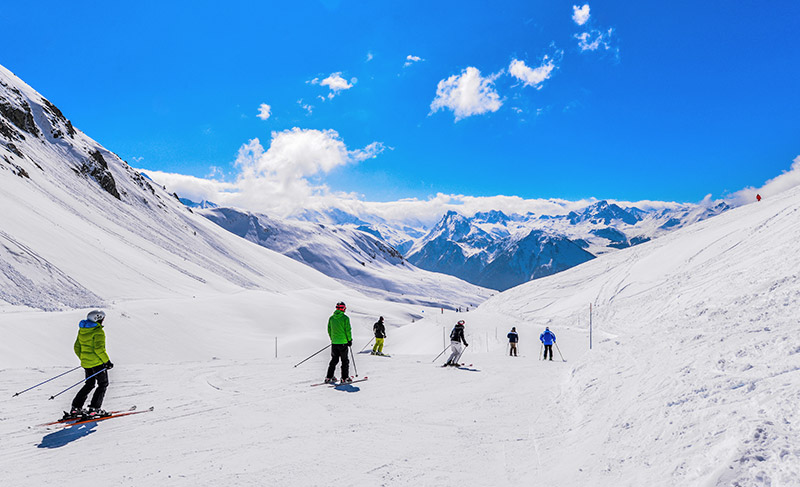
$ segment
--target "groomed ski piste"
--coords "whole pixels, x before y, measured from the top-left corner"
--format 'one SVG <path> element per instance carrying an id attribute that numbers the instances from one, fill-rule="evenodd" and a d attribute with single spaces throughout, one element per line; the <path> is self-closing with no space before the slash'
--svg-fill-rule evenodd
<path id="1" fill-rule="evenodd" d="M 56 383 L 11 399 L 14 392 L 74 366 L 69 354 L 80 312 L 47 313 L 4 307 L 3 321 L 15 340 L 4 340 L 0 381 L 2 393 L 2 476 L 4 485 L 292 485 L 465 485 L 654 486 L 795 485 L 800 476 L 797 403 L 800 398 L 800 344 L 798 340 L 800 193 L 797 188 L 758 203 L 747 205 L 654 241 L 509 290 L 468 313 L 424 309 L 427 318 L 403 325 L 388 317 L 387 359 L 356 353 L 356 368 L 369 381 L 336 388 L 308 388 L 323 377 L 328 358 L 325 352 L 297 367 L 292 366 L 324 345 L 326 310 L 303 316 L 303 339 L 274 357 L 274 339 L 258 333 L 256 323 L 266 319 L 298 324 L 290 311 L 319 296 L 290 293 L 269 317 L 263 316 L 265 294 L 239 293 L 210 300 L 116 302 L 110 309 L 106 324 L 109 351 L 115 363 L 105 404 L 110 408 L 157 406 L 153 413 L 53 431 L 32 426 L 59 415 L 70 399 L 47 401 Z M 456 319 L 465 319 L 469 346 L 463 358 L 481 372 L 439 367 L 446 356 L 431 364 Z M 369 342 L 372 319 L 383 311 L 378 302 L 349 303 L 358 348 Z M 538 335 L 548 325 L 558 335 L 555 362 L 540 362 Z M 505 335 L 515 325 L 520 335 L 520 357 L 506 357 Z M 147 325 L 148 316 L 168 312 L 169 327 Z M 594 303 L 592 350 L 588 346 L 588 302 Z M 170 353 L 164 353 L 162 332 L 175 340 Z M 233 325 L 221 309 L 237 309 Z"/>

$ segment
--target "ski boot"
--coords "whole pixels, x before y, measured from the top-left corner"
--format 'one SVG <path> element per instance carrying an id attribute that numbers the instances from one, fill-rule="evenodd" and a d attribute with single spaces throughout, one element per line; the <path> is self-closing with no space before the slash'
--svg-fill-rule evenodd
<path id="1" fill-rule="evenodd" d="M 87 419 L 107 417 L 111 415 L 109 412 L 100 408 L 95 408 L 89 407 L 85 415 Z"/>
<path id="2" fill-rule="evenodd" d="M 332 377 L 330 378 L 326 378 L 324 381 L 325 384 L 330 384 L 338 382 L 336 377 Z"/>
<path id="3" fill-rule="evenodd" d="M 86 411 L 82 409 L 78 408 L 72 408 L 69 412 L 65 411 L 64 416 L 60 419 L 63 421 L 65 420 L 80 419 L 84 417 L 86 413 Z"/>
<path id="4" fill-rule="evenodd" d="M 353 379 L 350 377 L 343 377 L 341 381 L 342 384 L 348 384 L 353 382 Z"/>

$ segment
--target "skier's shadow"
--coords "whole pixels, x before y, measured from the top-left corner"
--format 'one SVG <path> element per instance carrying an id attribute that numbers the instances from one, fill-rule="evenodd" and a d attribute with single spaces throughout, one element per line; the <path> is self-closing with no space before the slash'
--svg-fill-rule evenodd
<path id="1" fill-rule="evenodd" d="M 343 385 L 338 385 L 333 388 L 337 390 L 350 393 L 359 392 L 360 388 L 351 384 L 341 384 Z"/>
<path id="2" fill-rule="evenodd" d="M 461 366 L 463 367 L 458 367 L 458 369 L 468 371 L 476 372 L 480 372 L 480 370 L 478 369 L 465 367 Z"/>
<path id="3" fill-rule="evenodd" d="M 78 425 L 64 428 L 44 436 L 41 442 L 37 447 L 40 448 L 57 448 L 62 447 L 78 439 L 93 433 L 97 423 L 90 424 Z"/>

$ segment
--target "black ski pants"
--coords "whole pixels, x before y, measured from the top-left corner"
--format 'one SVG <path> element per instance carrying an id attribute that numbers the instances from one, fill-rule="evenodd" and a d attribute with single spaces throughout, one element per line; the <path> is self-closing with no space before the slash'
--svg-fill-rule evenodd
<path id="1" fill-rule="evenodd" d="M 549 351 L 550 360 L 554 359 L 553 358 L 552 345 L 544 345 L 544 354 L 543 359 L 547 359 L 548 353 Z"/>
<path id="2" fill-rule="evenodd" d="M 72 409 L 81 409 L 83 406 L 89 394 L 97 384 L 97 388 L 92 397 L 89 407 L 94 408 L 101 408 L 106 390 L 109 384 L 108 375 L 104 365 L 100 365 L 92 368 L 85 368 L 85 374 L 87 378 L 95 374 L 97 375 L 86 381 L 73 400 L 72 405 Z"/>
<path id="3" fill-rule="evenodd" d="M 348 355 L 349 347 L 345 344 L 332 344 L 331 349 L 331 361 L 330 361 L 327 373 L 326 378 L 333 378 L 336 366 L 341 359 L 341 379 L 349 377 L 349 359 Z"/>

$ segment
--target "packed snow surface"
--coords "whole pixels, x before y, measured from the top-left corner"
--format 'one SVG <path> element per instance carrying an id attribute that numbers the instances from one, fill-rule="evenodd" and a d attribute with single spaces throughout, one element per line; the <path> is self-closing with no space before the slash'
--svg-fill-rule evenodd
<path id="1" fill-rule="evenodd" d="M 112 485 L 454 485 L 664 486 L 795 485 L 800 477 L 797 405 L 800 394 L 800 347 L 796 331 L 800 281 L 797 274 L 800 192 L 793 190 L 760 203 L 745 206 L 651 242 L 594 260 L 569 271 L 511 289 L 468 314 L 419 308 L 421 319 L 390 317 L 385 350 L 392 358 L 356 355 L 357 372 L 370 380 L 340 388 L 310 387 L 324 377 L 327 350 L 296 368 L 292 365 L 325 346 L 325 310 L 297 311 L 322 296 L 298 293 L 285 296 L 281 306 L 264 310 L 260 291 L 218 296 L 214 299 L 116 302 L 107 320 L 109 351 L 116 365 L 105 404 L 111 408 L 156 406 L 155 412 L 62 430 L 34 426 L 57 416 L 68 405 L 71 392 L 50 402 L 46 398 L 79 378 L 71 375 L 12 399 L 11 394 L 75 366 L 70 347 L 81 312 L 48 313 L 3 307 L 7 339 L 2 343 L 0 386 L 5 397 L 0 427 L 3 440 L 0 473 L 6 485 L 83 485 L 88 481 Z M 445 335 L 457 319 L 467 320 L 466 370 L 440 368 L 431 360 L 447 345 Z M 357 350 L 369 343 L 372 320 L 390 305 L 364 299 L 351 305 Z M 548 325 L 558 336 L 555 361 L 540 361 L 538 335 Z M 504 337 L 512 325 L 520 331 L 520 358 L 507 357 Z M 588 304 L 593 303 L 593 348 L 589 351 Z"/>

